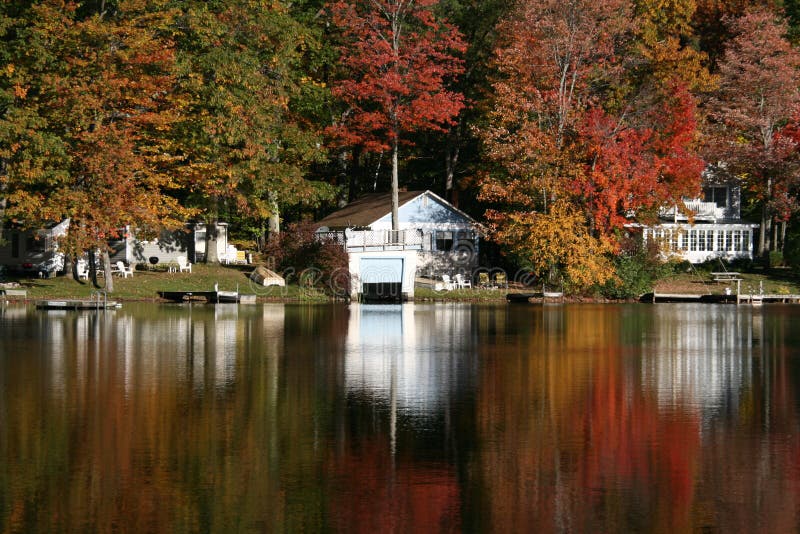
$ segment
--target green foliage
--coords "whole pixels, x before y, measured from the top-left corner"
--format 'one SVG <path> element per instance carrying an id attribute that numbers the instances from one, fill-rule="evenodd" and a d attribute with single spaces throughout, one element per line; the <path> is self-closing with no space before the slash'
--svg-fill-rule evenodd
<path id="1" fill-rule="evenodd" d="M 784 260 L 784 256 L 782 252 L 778 250 L 773 250 L 769 252 L 769 267 L 780 267 L 785 264 Z"/>
<path id="2" fill-rule="evenodd" d="M 614 299 L 628 299 L 635 298 L 652 291 L 654 282 L 659 278 L 666 275 L 670 270 L 672 266 L 661 261 L 658 256 L 658 251 L 656 247 L 646 247 L 631 240 L 625 242 L 623 250 L 619 255 L 614 258 L 614 266 L 615 276 L 599 288 L 604 297 Z"/>

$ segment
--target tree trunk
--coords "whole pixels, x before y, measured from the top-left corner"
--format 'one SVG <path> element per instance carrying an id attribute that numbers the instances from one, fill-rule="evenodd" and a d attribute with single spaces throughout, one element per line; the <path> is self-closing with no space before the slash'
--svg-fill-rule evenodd
<path id="1" fill-rule="evenodd" d="M 778 223 L 776 222 L 772 224 L 773 235 L 772 240 L 772 250 L 778 250 L 779 248 L 778 233 Z"/>
<path id="2" fill-rule="evenodd" d="M 280 213 L 278 204 L 273 194 L 269 193 L 270 214 L 268 224 L 268 229 L 270 240 L 277 238 L 280 232 Z"/>
<path id="3" fill-rule="evenodd" d="M 97 279 L 96 256 L 94 250 L 90 250 L 87 252 L 88 262 L 87 267 L 89 271 L 89 278 L 94 286 L 99 288 L 99 285 Z"/>
<path id="4" fill-rule="evenodd" d="M 215 219 L 206 224 L 206 245 L 205 264 L 219 264 L 219 259 L 217 239 L 217 220 Z"/>
<path id="5" fill-rule="evenodd" d="M 769 235 L 768 231 L 769 223 L 769 218 L 766 204 L 762 206 L 761 219 L 759 231 L 759 241 L 758 256 L 765 257 L 769 249 Z"/>
<path id="6" fill-rule="evenodd" d="M 78 280 L 77 271 L 77 262 L 75 258 L 70 254 L 66 254 L 64 259 L 65 263 L 64 268 L 66 278 L 74 280 Z"/>
<path id="7" fill-rule="evenodd" d="M 106 291 L 110 293 L 114 291 L 114 285 L 113 278 L 111 270 L 111 263 L 110 256 L 108 250 L 104 250 L 101 255 L 103 263 L 103 267 L 105 275 L 105 287 Z"/>
<path id="8" fill-rule="evenodd" d="M 399 230 L 399 172 L 398 168 L 399 162 L 398 154 L 399 150 L 397 137 L 393 143 L 392 166 L 392 181 L 391 188 L 392 208 L 391 217 L 393 230 Z"/>
<path id="9" fill-rule="evenodd" d="M 6 198 L 7 184 L 5 180 L 0 181 L 0 246 L 4 245 L 3 234 L 5 219 L 5 212 L 7 203 Z M 0 159 L 0 177 L 6 176 L 7 165 L 5 159 Z"/>
<path id="10" fill-rule="evenodd" d="M 787 226 L 787 222 L 783 221 L 781 224 L 780 248 L 782 254 L 785 250 L 786 236 Z"/>
<path id="11" fill-rule="evenodd" d="M 460 152 L 458 140 L 453 141 L 451 136 L 446 155 L 446 177 L 445 190 L 446 194 L 445 198 L 456 207 L 458 207 L 458 197 L 455 188 L 455 172 Z"/>

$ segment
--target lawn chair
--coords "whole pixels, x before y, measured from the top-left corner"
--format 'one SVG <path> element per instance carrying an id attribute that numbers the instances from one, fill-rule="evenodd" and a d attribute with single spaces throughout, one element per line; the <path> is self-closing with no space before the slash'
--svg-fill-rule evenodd
<path id="1" fill-rule="evenodd" d="M 442 279 L 444 286 L 444 290 L 451 290 L 455 288 L 454 284 L 449 275 L 444 274 L 442 275 Z"/>
<path id="2" fill-rule="evenodd" d="M 177 256 L 176 260 L 178 267 L 179 272 L 183 272 L 185 271 L 191 273 L 192 271 L 192 265 L 185 256 Z"/>
<path id="3" fill-rule="evenodd" d="M 494 282 L 496 287 L 502 287 L 507 289 L 508 288 L 508 284 L 507 280 L 506 275 L 505 273 L 496 273 L 494 276 Z"/>
<path id="4" fill-rule="evenodd" d="M 478 286 L 482 288 L 492 288 L 489 275 L 487 272 L 478 272 Z"/>
<path id="5" fill-rule="evenodd" d="M 126 267 L 122 261 L 116 261 L 116 269 L 115 273 L 124 278 L 133 277 L 133 271 L 132 267 Z"/>
<path id="6" fill-rule="evenodd" d="M 86 261 L 81 259 L 77 261 L 76 265 L 76 269 L 77 275 L 79 280 L 84 279 L 88 280 L 89 274 L 87 267 Z"/>
<path id="7" fill-rule="evenodd" d="M 457 288 L 461 289 L 464 288 L 472 288 L 471 280 L 466 279 L 463 274 L 455 274 L 455 281 Z"/>

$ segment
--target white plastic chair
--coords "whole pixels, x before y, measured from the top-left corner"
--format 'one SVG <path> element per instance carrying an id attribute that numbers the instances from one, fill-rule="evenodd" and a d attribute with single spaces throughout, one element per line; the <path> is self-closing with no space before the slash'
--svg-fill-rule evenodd
<path id="1" fill-rule="evenodd" d="M 444 289 L 446 290 L 450 290 L 454 289 L 454 284 L 451 279 L 449 275 L 443 274 L 442 276 L 442 280 L 444 284 Z"/>
<path id="2" fill-rule="evenodd" d="M 124 278 L 133 277 L 133 271 L 132 267 L 126 267 L 122 261 L 117 261 L 116 264 L 117 269 L 115 272 Z"/>
<path id="3" fill-rule="evenodd" d="M 89 276 L 87 265 L 85 260 L 78 260 L 76 265 L 76 269 L 79 280 L 83 278 L 84 279 L 88 280 Z"/>
<path id="4" fill-rule="evenodd" d="M 471 288 L 471 280 L 469 280 L 465 279 L 464 275 L 460 274 L 456 274 L 455 277 L 455 281 L 456 287 L 460 289 L 463 288 Z"/>
<path id="5" fill-rule="evenodd" d="M 179 272 L 183 272 L 185 271 L 191 273 L 192 271 L 192 265 L 185 256 L 177 256 L 176 260 L 178 267 Z"/>

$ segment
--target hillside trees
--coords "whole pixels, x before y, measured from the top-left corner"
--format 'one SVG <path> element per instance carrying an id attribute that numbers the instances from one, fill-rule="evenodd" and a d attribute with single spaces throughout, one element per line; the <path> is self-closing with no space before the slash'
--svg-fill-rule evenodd
<path id="1" fill-rule="evenodd" d="M 447 82 L 462 72 L 462 61 L 457 57 L 466 49 L 457 29 L 433 16 L 436 0 L 341 0 L 328 4 L 333 22 L 342 34 L 340 58 L 343 68 L 332 89 L 334 95 L 348 106 L 343 118 L 329 130 L 343 145 L 369 152 L 392 152 L 392 228 L 398 229 L 399 156 L 401 143 L 408 133 L 423 130 L 445 131 L 463 106 L 463 96 L 447 89 Z"/>
<path id="2" fill-rule="evenodd" d="M 714 143 L 711 151 L 719 160 L 724 162 L 728 171 L 742 178 L 745 185 L 758 203 L 761 218 L 758 254 L 764 255 L 778 246 L 777 240 L 769 234 L 775 222 L 785 223 L 799 207 L 795 183 L 800 175 L 796 136 L 784 130 L 800 106 L 800 54 L 787 39 L 787 26 L 774 12 L 764 9 L 750 10 L 740 18 L 729 20 L 733 36 L 719 64 L 720 87 L 711 103 L 714 120 Z"/>
<path id="3" fill-rule="evenodd" d="M 178 21 L 179 65 L 178 91 L 186 100 L 186 111 L 176 129 L 175 141 L 185 164 L 180 170 L 189 190 L 189 202 L 201 209 L 209 226 L 208 239 L 213 241 L 215 224 L 221 209 L 250 216 L 259 221 L 269 220 L 272 232 L 278 232 L 281 206 L 314 205 L 332 196 L 332 189 L 324 182 L 307 180 L 305 172 L 309 165 L 324 159 L 318 127 L 297 111 L 306 100 L 318 98 L 322 85 L 303 70 L 306 51 L 316 46 L 312 34 L 292 16 L 287 2 L 236 1 L 184 2 L 183 13 Z M 216 262 L 216 246 L 209 243 L 207 261 Z"/>
<path id="4" fill-rule="evenodd" d="M 682 196 L 698 192 L 703 162 L 691 151 L 696 129 L 694 100 L 680 77 L 644 76 L 640 72 L 662 73 L 652 58 L 648 69 L 641 68 L 649 59 L 636 49 L 634 37 L 639 28 L 632 4 L 624 0 L 547 1 L 524 4 L 502 27 L 508 42 L 497 51 L 497 66 L 501 76 L 495 85 L 496 96 L 483 137 L 487 156 L 494 163 L 482 182 L 481 198 L 495 205 L 487 213 L 498 241 L 525 259 L 541 277 L 561 272 L 569 283 L 582 287 L 606 281 L 612 272 L 606 256 L 617 248 L 615 237 L 632 215 L 648 218 L 662 205 L 679 203 Z"/>

